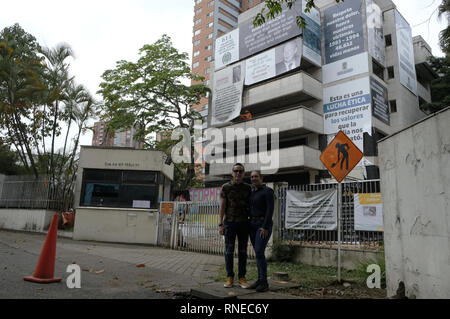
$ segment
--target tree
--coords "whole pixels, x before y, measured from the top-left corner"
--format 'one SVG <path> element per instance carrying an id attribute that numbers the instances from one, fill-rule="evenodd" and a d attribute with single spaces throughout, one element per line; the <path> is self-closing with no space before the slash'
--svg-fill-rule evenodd
<path id="1" fill-rule="evenodd" d="M 439 36 L 440 44 L 441 48 L 446 55 L 450 55 L 450 26 L 448 25 L 445 29 L 440 32 Z M 447 15 L 447 19 L 449 19 L 450 9 L 450 0 L 443 0 L 441 4 L 438 8 L 439 14 L 439 18 L 441 18 L 443 14 Z"/>
<path id="2" fill-rule="evenodd" d="M 253 23 L 255 27 L 264 24 L 268 20 L 274 19 L 278 15 L 282 12 L 283 5 L 286 5 L 289 10 L 292 9 L 293 5 L 298 1 L 303 1 L 301 0 L 265 0 L 265 4 L 261 11 L 254 18 Z M 305 11 L 306 13 L 310 12 L 311 8 L 315 8 L 314 0 L 306 0 L 305 7 Z M 300 16 L 296 16 L 296 21 L 299 28 L 305 28 L 306 22 L 304 18 Z M 340 2 L 345 0 L 336 0 L 336 2 Z"/>
<path id="3" fill-rule="evenodd" d="M 27 125 L 33 121 L 33 117 L 40 118 L 41 114 L 35 107 L 39 102 L 39 93 L 43 91 L 42 78 L 42 60 L 38 55 L 39 45 L 34 37 L 26 32 L 17 24 L 4 29 L 0 34 L 0 128 L 7 131 L 6 137 L 4 139 L 7 145 L 12 145 L 17 149 L 19 157 L 26 169 L 31 170 L 37 178 L 38 173 L 32 150 L 33 146 L 33 141 L 37 143 L 35 138 L 37 125 Z"/>
<path id="4" fill-rule="evenodd" d="M 42 48 L 33 36 L 25 32 L 19 25 L 15 24 L 2 30 L 0 34 L 0 139 L 5 146 L 12 149 L 24 165 L 17 173 L 33 174 L 36 178 L 40 175 L 44 174 L 50 177 L 49 184 L 53 193 L 63 198 L 73 195 L 74 181 L 77 169 L 77 154 L 80 136 L 88 129 L 86 122 L 96 114 L 97 104 L 83 86 L 75 84 L 74 78 L 69 76 L 69 67 L 68 58 L 72 57 L 72 51 L 69 45 L 65 44 L 58 45 L 54 48 Z M 69 144 L 69 132 L 74 122 L 78 127 L 78 133 L 73 140 L 75 146 L 71 149 Z M 65 126 L 66 130 L 63 148 L 56 150 L 56 137 L 61 135 Z M 50 139 L 50 146 L 46 145 L 46 139 Z"/>
<path id="5" fill-rule="evenodd" d="M 432 68 L 439 76 L 439 78 L 435 79 L 431 82 L 431 92 L 432 102 L 424 104 L 421 107 L 424 111 L 433 113 L 450 105 L 450 59 L 448 55 L 445 57 L 430 57 L 429 62 Z"/>
<path id="6" fill-rule="evenodd" d="M 103 81 L 100 85 L 101 89 L 97 92 L 102 95 L 104 102 L 104 110 L 102 118 L 107 122 L 107 129 L 111 132 L 135 126 L 137 132 L 134 138 L 144 144 L 146 148 L 161 148 L 169 155 L 171 147 L 179 141 L 167 140 L 163 143 L 156 143 L 153 134 L 158 133 L 167 133 L 176 128 L 186 128 L 193 131 L 193 120 L 201 118 L 199 113 L 191 109 L 192 105 L 198 104 L 209 89 L 203 84 L 186 85 L 192 80 L 203 81 L 202 77 L 191 73 L 190 66 L 187 62 L 188 58 L 187 53 L 181 53 L 173 46 L 169 36 L 164 35 L 153 44 L 143 46 L 139 51 L 139 56 L 138 62 L 118 61 L 115 69 L 105 71 L 102 76 Z M 187 165 L 186 179 L 177 186 L 187 188 L 195 176 L 194 167 L 194 155 L 191 151 L 191 161 L 187 164 L 173 163 L 179 172 L 184 172 L 185 165 Z"/>

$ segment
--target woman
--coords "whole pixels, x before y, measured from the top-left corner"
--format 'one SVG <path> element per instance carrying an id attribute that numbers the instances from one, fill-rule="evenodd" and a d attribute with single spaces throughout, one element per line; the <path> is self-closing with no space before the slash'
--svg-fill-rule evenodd
<path id="1" fill-rule="evenodd" d="M 267 264 L 265 256 L 265 250 L 272 232 L 273 223 L 272 219 L 274 207 L 274 191 L 269 187 L 263 184 L 263 178 L 260 171 L 254 170 L 251 174 L 252 191 L 250 201 L 251 206 L 250 215 L 250 238 L 255 252 L 258 271 L 258 280 L 249 287 L 251 289 L 256 289 L 257 292 L 263 292 L 268 291 L 269 287 L 267 279 Z"/>

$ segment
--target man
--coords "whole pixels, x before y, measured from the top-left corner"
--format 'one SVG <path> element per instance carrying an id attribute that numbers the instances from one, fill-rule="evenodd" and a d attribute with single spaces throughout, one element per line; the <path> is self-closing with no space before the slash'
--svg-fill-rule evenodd
<path id="1" fill-rule="evenodd" d="M 227 280 L 223 287 L 230 288 L 233 286 L 234 278 L 235 274 L 233 270 L 234 262 L 234 257 L 235 240 L 237 235 L 238 241 L 238 275 L 240 287 L 245 288 L 250 287 L 245 278 L 246 271 L 248 236 L 248 220 L 250 208 L 251 185 L 242 182 L 245 174 L 244 166 L 237 162 L 232 168 L 232 180 L 223 185 L 220 195 L 219 228 L 219 234 L 225 236 L 225 259 L 227 275 Z"/>
<path id="2" fill-rule="evenodd" d="M 287 72 L 300 66 L 300 58 L 297 45 L 297 41 L 291 41 L 287 43 L 286 43 L 283 49 L 283 61 L 280 62 L 276 64 L 276 75 L 279 75 L 283 73 Z"/>
<path id="3" fill-rule="evenodd" d="M 272 219 L 274 207 L 274 191 L 269 187 L 263 184 L 263 178 L 260 171 L 255 170 L 251 172 L 251 182 L 253 187 L 250 201 L 251 205 L 250 218 L 250 238 L 255 251 L 258 273 L 258 280 L 248 288 L 254 289 L 258 292 L 263 292 L 268 291 L 269 287 L 267 279 L 267 264 L 265 256 L 265 250 L 272 232 L 273 223 Z"/>

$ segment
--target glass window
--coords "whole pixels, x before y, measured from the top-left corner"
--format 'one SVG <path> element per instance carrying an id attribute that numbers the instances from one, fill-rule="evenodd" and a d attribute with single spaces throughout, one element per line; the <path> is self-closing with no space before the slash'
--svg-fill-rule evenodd
<path id="1" fill-rule="evenodd" d="M 96 206 L 113 207 L 136 208 L 157 208 L 158 192 L 159 190 L 157 182 L 158 176 L 158 172 L 146 171 L 106 170 L 85 169 L 83 174 L 82 191 L 80 202 L 80 206 Z"/>

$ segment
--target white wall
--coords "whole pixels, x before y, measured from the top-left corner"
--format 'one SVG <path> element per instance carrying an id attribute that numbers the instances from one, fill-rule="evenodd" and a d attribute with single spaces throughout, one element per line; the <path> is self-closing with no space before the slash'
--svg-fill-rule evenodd
<path id="1" fill-rule="evenodd" d="M 125 209 L 116 208 L 88 207 L 78 207 L 76 211 L 75 224 L 73 238 L 75 240 L 86 240 L 110 242 L 133 243 L 139 243 L 156 245 L 157 227 L 157 210 Z"/>
<path id="2" fill-rule="evenodd" d="M 43 209 L 38 209 L 34 210 L 28 209 L 14 209 L 9 208 L 5 209 L 0 209 L 0 229 L 19 230 L 24 231 L 41 232 L 48 229 L 52 218 L 55 213 L 54 211 L 50 211 Z"/>
<path id="3" fill-rule="evenodd" d="M 379 142 L 379 157 L 381 185 L 383 196 L 383 209 L 387 286 L 388 297 L 395 295 L 400 282 L 405 283 L 406 297 L 427 298 L 450 298 L 450 206 L 449 202 L 450 186 L 450 108 L 449 108 L 425 119 Z"/>

